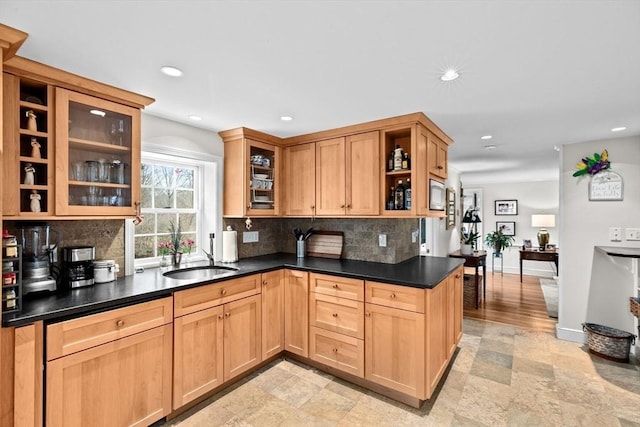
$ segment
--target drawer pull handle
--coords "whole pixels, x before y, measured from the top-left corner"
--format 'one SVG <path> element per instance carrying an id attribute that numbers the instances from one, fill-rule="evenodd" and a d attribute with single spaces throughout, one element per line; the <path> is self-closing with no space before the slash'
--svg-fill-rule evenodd
<path id="1" fill-rule="evenodd" d="M 338 349 L 336 348 L 334 348 L 332 349 L 333 353 L 338 353 Z"/>
<path id="2" fill-rule="evenodd" d="M 333 313 L 332 316 L 334 317 L 338 317 L 338 313 Z"/>
<path id="3" fill-rule="evenodd" d="M 224 289 L 221 290 L 221 295 L 226 295 L 227 293 L 228 292 Z"/>
<path id="4" fill-rule="evenodd" d="M 335 289 L 338 289 L 339 287 L 339 285 L 338 284 L 334 284 L 332 287 Z"/>
<path id="5" fill-rule="evenodd" d="M 230 313 L 226 312 L 228 313 L 225 313 L 225 317 L 228 317 L 226 318 L 230 317 Z"/>
<path id="6" fill-rule="evenodd" d="M 117 327 L 121 327 L 124 326 L 124 320 L 120 319 L 118 321 L 117 319 L 116 325 Z"/>
<path id="7" fill-rule="evenodd" d="M 391 293 L 390 297 L 391 299 L 395 299 L 396 297 L 395 293 Z"/>
<path id="8" fill-rule="evenodd" d="M 366 312 L 365 315 L 367 317 L 371 317 L 371 312 Z"/>

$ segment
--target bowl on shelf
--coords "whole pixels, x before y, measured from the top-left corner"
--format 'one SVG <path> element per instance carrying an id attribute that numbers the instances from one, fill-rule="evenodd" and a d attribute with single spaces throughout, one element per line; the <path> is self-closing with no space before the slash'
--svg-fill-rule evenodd
<path id="1" fill-rule="evenodd" d="M 261 195 L 256 195 L 255 197 L 255 201 L 259 202 L 261 201 L 266 202 L 270 201 L 269 196 Z"/>
<path id="2" fill-rule="evenodd" d="M 268 177 L 268 175 L 266 174 L 258 173 L 253 175 L 253 177 L 257 179 L 267 179 Z"/>

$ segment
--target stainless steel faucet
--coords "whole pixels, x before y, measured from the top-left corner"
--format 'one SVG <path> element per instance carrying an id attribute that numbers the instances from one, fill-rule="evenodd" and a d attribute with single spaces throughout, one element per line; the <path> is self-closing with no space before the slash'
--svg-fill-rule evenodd
<path id="1" fill-rule="evenodd" d="M 214 266 L 215 264 L 214 244 L 215 242 L 215 233 L 210 233 L 209 236 L 209 247 L 210 251 L 208 252 L 203 249 L 203 251 L 206 255 L 209 261 L 209 266 Z"/>

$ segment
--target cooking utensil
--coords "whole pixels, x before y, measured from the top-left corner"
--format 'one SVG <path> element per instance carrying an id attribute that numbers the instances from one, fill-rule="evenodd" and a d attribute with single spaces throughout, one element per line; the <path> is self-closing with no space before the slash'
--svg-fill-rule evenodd
<path id="1" fill-rule="evenodd" d="M 307 230 L 302 239 L 302 240 L 306 240 L 312 235 L 313 231 L 313 227 L 312 227 Z"/>
<path id="2" fill-rule="evenodd" d="M 295 228 L 293 231 L 294 235 L 296 238 L 296 240 L 301 240 L 301 237 L 303 237 L 302 232 L 303 231 L 299 228 Z"/>

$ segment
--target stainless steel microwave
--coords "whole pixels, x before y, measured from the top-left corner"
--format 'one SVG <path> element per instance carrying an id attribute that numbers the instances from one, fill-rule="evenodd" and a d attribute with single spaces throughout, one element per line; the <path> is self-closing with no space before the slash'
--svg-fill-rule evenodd
<path id="1" fill-rule="evenodd" d="M 429 181 L 429 210 L 445 211 L 445 199 L 446 195 L 444 183 L 431 179 Z"/>

